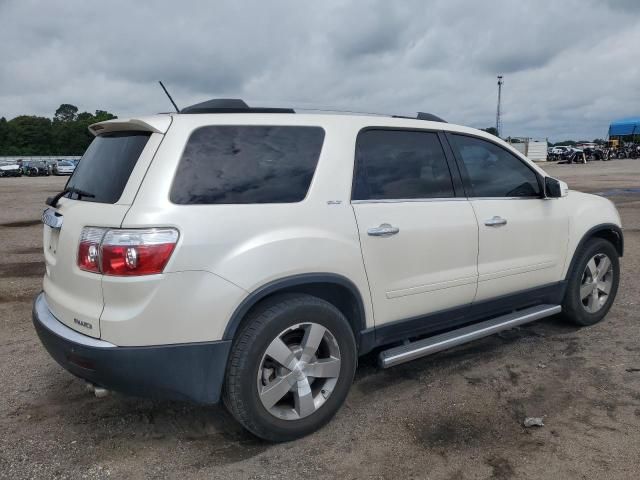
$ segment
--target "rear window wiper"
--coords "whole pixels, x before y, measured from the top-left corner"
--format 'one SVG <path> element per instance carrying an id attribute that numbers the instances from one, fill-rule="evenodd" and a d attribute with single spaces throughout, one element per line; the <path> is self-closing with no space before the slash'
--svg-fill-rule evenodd
<path id="1" fill-rule="evenodd" d="M 82 197 L 95 198 L 95 195 L 80 189 L 73 187 L 67 187 L 59 193 L 52 197 L 48 197 L 45 203 L 50 206 L 56 208 L 58 201 L 65 195 L 69 193 L 75 193 L 78 197 L 79 200 Z"/>

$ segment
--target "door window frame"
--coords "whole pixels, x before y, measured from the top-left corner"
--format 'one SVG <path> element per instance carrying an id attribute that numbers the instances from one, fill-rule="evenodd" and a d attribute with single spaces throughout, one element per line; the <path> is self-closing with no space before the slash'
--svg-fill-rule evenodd
<path id="1" fill-rule="evenodd" d="M 443 132 L 452 155 L 455 159 L 455 162 L 463 183 L 468 199 L 479 200 L 495 200 L 499 199 L 520 200 L 537 200 L 545 198 L 544 178 L 524 160 L 503 146 L 485 137 L 464 132 L 446 131 Z M 485 141 L 490 144 L 501 149 L 516 159 L 534 174 L 537 182 L 540 193 L 534 196 L 524 196 L 508 197 L 504 196 L 488 197 L 484 197 L 476 196 L 466 167 L 458 149 L 454 147 L 455 143 L 451 137 L 455 135 L 467 137 Z"/>
<path id="2" fill-rule="evenodd" d="M 391 203 L 449 201 L 455 201 L 466 200 L 467 196 L 465 190 L 464 184 L 452 150 L 442 130 L 405 127 L 373 126 L 367 126 L 359 130 L 354 144 L 352 180 L 350 199 L 352 204 L 375 203 Z M 361 134 L 371 130 L 376 131 L 395 131 L 406 132 L 435 133 L 441 147 L 452 182 L 453 197 L 404 198 L 392 199 L 353 199 L 358 170 L 357 147 Z"/>

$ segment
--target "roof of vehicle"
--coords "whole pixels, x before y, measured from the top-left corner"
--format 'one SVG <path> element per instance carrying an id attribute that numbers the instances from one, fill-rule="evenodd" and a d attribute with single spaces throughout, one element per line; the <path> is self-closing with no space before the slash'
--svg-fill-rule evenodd
<path id="1" fill-rule="evenodd" d="M 93 124 L 88 127 L 92 134 L 97 135 L 117 131 L 146 131 L 165 134 L 172 122 L 177 121 L 202 125 L 227 123 L 232 124 L 270 124 L 307 125 L 320 123 L 327 124 L 331 122 L 340 123 L 351 123 L 365 127 L 370 126 L 424 129 L 458 131 L 486 137 L 496 141 L 497 137 L 480 130 L 436 120 L 427 119 L 426 114 L 422 114 L 422 118 L 395 115 L 331 110 L 310 110 L 298 109 L 295 113 L 283 112 L 274 113 L 271 108 L 270 111 L 251 111 L 246 113 L 232 112 L 202 113 L 194 114 L 172 113 L 164 113 L 146 116 L 114 119 Z"/>
<path id="2" fill-rule="evenodd" d="M 433 122 L 447 123 L 445 120 L 433 114 L 424 112 L 417 112 L 415 117 L 406 116 L 334 110 L 324 110 L 303 108 L 267 107 L 251 107 L 241 99 L 213 99 L 183 108 L 179 112 L 134 118 L 116 119 L 92 124 L 88 129 L 95 135 L 101 134 L 111 131 L 131 130 L 140 129 L 160 133 L 165 133 L 171 122 L 171 117 L 175 115 L 211 114 L 215 115 L 226 114 L 295 114 L 299 112 L 305 114 L 336 115 L 350 115 L 410 119 Z"/>
<path id="3" fill-rule="evenodd" d="M 95 135 L 124 130 L 133 131 L 139 130 L 165 134 L 174 120 L 181 123 L 186 121 L 199 126 L 225 123 L 230 124 L 297 125 L 309 125 L 348 122 L 362 128 L 372 127 L 441 130 L 475 135 L 498 143 L 529 163 L 537 170 L 543 173 L 542 169 L 526 158 L 523 154 L 501 139 L 487 132 L 473 128 L 449 123 L 432 114 L 419 112 L 415 118 L 407 116 L 335 110 L 297 109 L 270 107 L 244 108 L 242 99 L 219 99 L 200 103 L 183 109 L 178 113 L 164 113 L 147 116 L 109 120 L 91 125 L 88 129 Z"/>

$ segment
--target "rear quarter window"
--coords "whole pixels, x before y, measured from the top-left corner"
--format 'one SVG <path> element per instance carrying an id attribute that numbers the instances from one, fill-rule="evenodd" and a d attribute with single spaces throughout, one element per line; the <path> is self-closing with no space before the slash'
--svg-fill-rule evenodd
<path id="1" fill-rule="evenodd" d="M 195 130 L 188 140 L 176 172 L 170 195 L 171 202 L 178 204 L 239 204 L 262 203 L 290 203 L 302 201 L 306 195 L 315 171 L 325 136 L 324 130 L 319 127 L 295 126 L 207 126 Z"/>

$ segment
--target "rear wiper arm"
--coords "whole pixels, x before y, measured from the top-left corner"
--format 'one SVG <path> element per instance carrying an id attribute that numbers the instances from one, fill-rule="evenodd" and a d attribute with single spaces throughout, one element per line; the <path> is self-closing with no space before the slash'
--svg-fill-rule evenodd
<path id="1" fill-rule="evenodd" d="M 95 195 L 80 189 L 73 187 L 67 187 L 59 193 L 52 197 L 48 197 L 45 203 L 50 206 L 56 208 L 58 202 L 62 197 L 68 193 L 74 193 L 78 195 L 78 198 L 83 197 L 91 198 L 95 198 Z"/>

